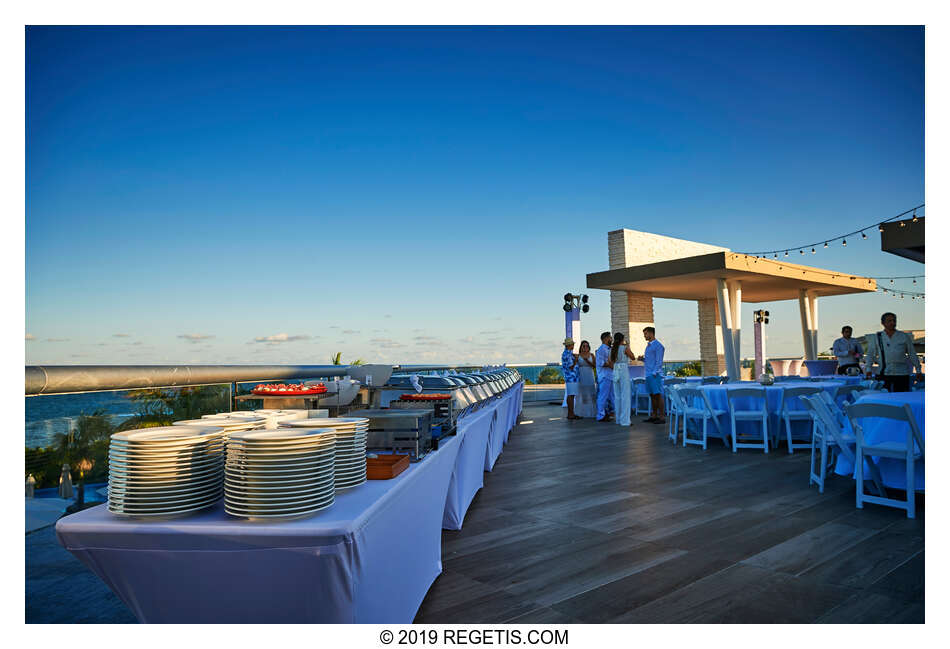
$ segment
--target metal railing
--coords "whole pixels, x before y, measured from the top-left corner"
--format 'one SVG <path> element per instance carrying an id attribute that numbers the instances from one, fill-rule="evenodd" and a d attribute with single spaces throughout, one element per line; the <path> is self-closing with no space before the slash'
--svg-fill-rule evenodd
<path id="1" fill-rule="evenodd" d="M 294 379 L 326 378 L 346 375 L 351 366 L 344 365 L 133 365 L 63 365 L 57 366 L 25 366 L 25 396 L 102 391 L 130 390 L 148 388 L 162 388 Z M 463 365 L 403 366 L 393 366 L 393 372 L 416 372 L 475 369 L 482 366 Z"/>

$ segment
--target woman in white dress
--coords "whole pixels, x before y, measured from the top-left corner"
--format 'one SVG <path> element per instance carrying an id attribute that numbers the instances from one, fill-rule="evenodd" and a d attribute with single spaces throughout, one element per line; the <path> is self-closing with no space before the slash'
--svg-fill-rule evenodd
<path id="1" fill-rule="evenodd" d="M 595 369 L 596 361 L 590 350 L 590 345 L 588 341 L 582 341 L 579 350 L 577 365 L 578 374 L 579 392 L 575 405 L 575 412 L 578 416 L 595 418 L 597 413 L 597 406 Z"/>
<path id="2" fill-rule="evenodd" d="M 631 422 L 631 384 L 629 374 L 629 360 L 637 360 L 625 343 L 625 336 L 619 332 L 614 335 L 614 340 L 610 355 L 610 360 L 613 371 L 613 387 L 616 416 L 615 420 L 618 425 L 630 426 Z"/>

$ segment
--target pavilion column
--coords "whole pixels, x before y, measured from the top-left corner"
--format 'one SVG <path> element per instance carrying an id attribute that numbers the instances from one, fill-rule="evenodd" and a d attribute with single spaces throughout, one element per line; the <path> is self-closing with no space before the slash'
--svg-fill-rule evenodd
<path id="1" fill-rule="evenodd" d="M 817 360 L 817 297 L 813 292 L 803 289 L 799 289 L 799 301 L 803 340 L 804 354 L 806 360 Z"/>
<path id="2" fill-rule="evenodd" d="M 649 326 L 655 326 L 654 319 L 653 298 L 652 294 L 632 291 L 611 291 L 611 321 L 613 333 L 620 332 L 624 334 L 631 352 L 638 357 L 644 353 L 646 342 L 643 337 L 642 332 L 643 328 Z"/>
<path id="3" fill-rule="evenodd" d="M 730 380 L 738 380 L 740 374 L 737 364 L 737 355 L 735 349 L 735 343 L 736 339 L 733 324 L 733 308 L 734 302 L 731 298 L 735 295 L 730 289 L 725 278 L 719 278 L 717 282 L 717 294 L 718 308 L 722 325 L 722 335 L 726 360 L 727 374 Z"/>
<path id="4" fill-rule="evenodd" d="M 721 323 L 716 298 L 697 300 L 698 312 L 700 354 L 703 375 L 712 376 L 722 375 L 726 370 Z"/>
<path id="5" fill-rule="evenodd" d="M 810 306 L 812 346 L 815 357 L 816 361 L 819 349 L 818 336 L 818 305 L 817 301 L 818 297 L 813 291 L 809 291 L 810 299 Z"/>
<path id="6" fill-rule="evenodd" d="M 732 280 L 726 282 L 729 293 L 730 306 L 732 318 L 733 338 L 733 349 L 736 361 L 737 374 L 737 378 L 741 378 L 741 347 L 740 343 L 741 325 L 741 280 Z"/>

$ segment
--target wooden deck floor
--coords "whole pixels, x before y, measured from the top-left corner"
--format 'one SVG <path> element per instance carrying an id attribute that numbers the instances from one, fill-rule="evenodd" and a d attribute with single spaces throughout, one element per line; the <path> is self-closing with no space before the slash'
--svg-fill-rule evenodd
<path id="1" fill-rule="evenodd" d="M 781 622 L 924 622 L 924 513 L 921 499 L 916 521 L 895 510 L 871 505 L 855 510 L 853 480 L 833 476 L 823 495 L 807 485 L 807 454 L 741 452 L 735 456 L 716 440 L 708 451 L 671 446 L 662 427 L 636 423 L 631 429 L 588 421 L 566 422 L 559 406 L 525 406 L 524 423 L 513 431 L 505 450 L 471 507 L 461 532 L 443 532 L 443 574 L 434 582 L 415 620 L 420 623 Z M 26 535 L 26 622 L 134 622 L 130 612 L 106 586 L 57 543 L 51 527 Z"/>
<path id="2" fill-rule="evenodd" d="M 672 447 L 662 427 L 636 422 L 632 429 L 590 421 L 566 422 L 559 406 L 532 406 L 525 408 L 523 424 L 513 431 L 505 450 L 470 509 L 461 532 L 443 532 L 443 573 L 433 584 L 415 622 L 636 623 L 728 622 L 733 623 L 870 622 L 924 622 L 924 516 L 922 499 L 916 520 L 897 510 L 870 505 L 855 510 L 853 480 L 832 476 L 823 495 L 808 485 L 808 454 L 744 450 L 735 456 L 716 439 L 709 449 Z"/>

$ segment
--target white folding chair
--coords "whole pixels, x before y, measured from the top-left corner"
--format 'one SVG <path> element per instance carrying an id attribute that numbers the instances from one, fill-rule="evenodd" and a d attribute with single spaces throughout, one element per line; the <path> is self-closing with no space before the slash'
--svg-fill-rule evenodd
<path id="1" fill-rule="evenodd" d="M 646 391 L 646 383 L 645 378 L 635 378 L 632 383 L 634 412 L 635 415 L 650 414 L 651 403 L 650 396 Z M 645 407 L 641 409 L 641 402 L 645 402 Z"/>
<path id="2" fill-rule="evenodd" d="M 802 402 L 811 410 L 817 425 L 814 430 L 811 455 L 809 485 L 813 483 L 819 484 L 819 492 L 823 493 L 827 470 L 834 465 L 838 454 L 842 455 L 854 465 L 856 460 L 854 450 L 856 442 L 854 435 L 847 431 L 843 421 L 838 415 L 836 406 L 827 392 L 822 391 L 819 395 L 802 397 Z M 872 481 L 878 493 L 884 493 L 880 476 L 875 465 L 872 471 Z M 815 471 L 815 460 L 816 450 L 818 450 L 819 460 L 818 472 Z"/>
<path id="3" fill-rule="evenodd" d="M 683 447 L 688 444 L 699 445 L 705 450 L 710 432 L 708 428 L 708 423 L 711 418 L 715 428 L 714 436 L 720 437 L 723 441 L 724 445 L 728 446 L 726 439 L 726 434 L 722 429 L 719 417 L 726 414 L 725 410 L 715 409 L 711 406 L 708 397 L 700 388 L 678 387 L 677 396 L 682 400 L 683 416 Z M 701 438 L 690 438 L 688 434 L 688 423 L 691 419 L 695 421 L 702 420 L 702 427 Z"/>
<path id="4" fill-rule="evenodd" d="M 671 398 L 670 400 L 669 394 L 666 388 L 671 386 L 685 384 L 686 380 L 683 378 L 671 378 L 663 381 L 664 388 L 664 392 L 666 411 L 670 412 L 672 408 Z"/>
<path id="5" fill-rule="evenodd" d="M 727 396 L 731 418 L 732 447 L 734 453 L 740 448 L 762 448 L 766 454 L 769 450 L 768 411 L 766 392 L 764 388 L 736 388 L 727 390 Z M 761 442 L 738 441 L 737 428 L 737 421 L 744 421 L 761 424 Z M 735 399 L 749 398 L 761 400 L 761 408 L 753 409 L 736 409 Z"/>
<path id="6" fill-rule="evenodd" d="M 909 404 L 896 405 L 872 403 L 845 404 L 845 410 L 851 422 L 856 437 L 856 508 L 862 508 L 865 502 L 893 507 L 906 510 L 908 518 L 915 518 L 915 460 L 924 458 L 924 440 Z M 883 491 L 880 497 L 864 493 L 864 460 L 867 456 L 869 465 L 873 465 L 873 457 L 883 457 L 904 460 L 906 467 L 906 500 L 888 499 Z M 863 427 L 858 420 L 865 418 L 880 418 L 907 423 L 907 433 L 904 441 L 886 441 L 868 445 L 865 440 Z"/>
<path id="7" fill-rule="evenodd" d="M 806 442 L 794 443 L 791 425 L 793 421 L 806 421 L 812 424 L 812 434 L 814 433 L 815 424 L 810 410 L 791 408 L 792 400 L 800 397 L 814 395 L 822 391 L 821 387 L 802 387 L 787 388 L 782 391 L 782 399 L 779 412 L 786 429 L 789 454 L 793 453 L 795 448 L 810 448 L 812 435 L 810 434 Z"/>
<path id="8" fill-rule="evenodd" d="M 678 383 L 673 385 L 665 386 L 664 390 L 668 405 L 667 409 L 668 439 L 672 441 L 674 445 L 677 444 L 679 419 L 683 412 L 685 406 L 678 395 Z"/>

